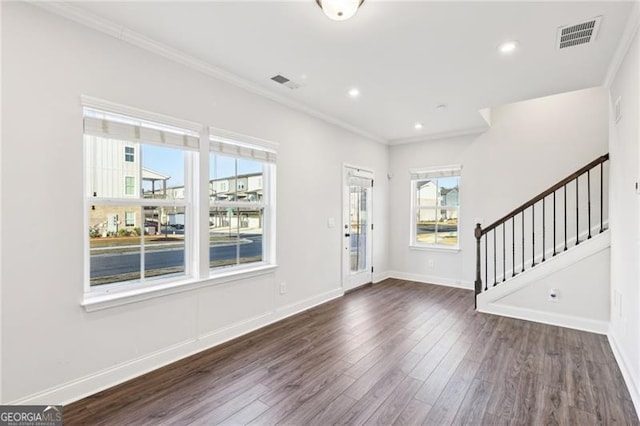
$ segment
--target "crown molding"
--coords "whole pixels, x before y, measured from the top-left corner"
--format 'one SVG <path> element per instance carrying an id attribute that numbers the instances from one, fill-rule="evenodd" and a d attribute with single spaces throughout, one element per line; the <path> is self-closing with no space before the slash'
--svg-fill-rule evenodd
<path id="1" fill-rule="evenodd" d="M 296 110 L 376 142 L 387 145 L 389 141 L 339 119 L 262 87 L 225 70 L 152 39 L 118 24 L 95 15 L 69 3 L 27 0 L 31 4 L 68 19 L 163 57 L 220 80 L 278 103 L 292 109 Z"/>
<path id="2" fill-rule="evenodd" d="M 617 74 L 619 69 L 631 46 L 635 36 L 640 26 L 640 1 L 635 1 L 624 31 L 623 35 L 608 68 L 603 84 L 603 87 L 610 88 Z"/>
<path id="3" fill-rule="evenodd" d="M 420 142 L 430 141 L 442 139 L 447 139 L 456 137 L 476 135 L 482 134 L 488 130 L 490 126 L 483 126 L 481 127 L 477 127 L 471 128 L 438 133 L 426 134 L 414 137 L 401 139 L 391 140 L 387 143 L 391 146 Z"/>

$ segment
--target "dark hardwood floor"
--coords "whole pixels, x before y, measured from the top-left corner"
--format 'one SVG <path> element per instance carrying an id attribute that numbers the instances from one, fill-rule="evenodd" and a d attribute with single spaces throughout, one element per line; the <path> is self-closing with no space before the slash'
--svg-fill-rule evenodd
<path id="1" fill-rule="evenodd" d="M 67 406 L 64 411 L 65 424 L 195 424 L 254 425 L 407 424 L 490 424 L 547 425 L 638 424 L 636 413 L 605 336 L 474 312 L 472 291 L 388 279 L 381 284 L 365 287 L 328 303 Z"/>

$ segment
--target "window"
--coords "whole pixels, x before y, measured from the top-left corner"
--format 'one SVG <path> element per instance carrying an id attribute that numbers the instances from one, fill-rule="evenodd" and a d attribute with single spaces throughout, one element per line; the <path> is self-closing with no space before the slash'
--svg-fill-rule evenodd
<path id="1" fill-rule="evenodd" d="M 135 212 L 131 211 L 125 211 L 125 226 L 126 226 L 130 227 L 135 226 Z"/>
<path id="2" fill-rule="evenodd" d="M 124 148 L 125 158 L 125 162 L 135 162 L 135 148 L 132 146 L 125 146 Z"/>
<path id="3" fill-rule="evenodd" d="M 271 178 L 275 171 L 275 151 L 271 146 L 216 136 L 212 129 L 210 161 L 210 186 L 220 190 L 211 194 L 209 219 L 210 229 L 210 267 L 214 269 L 245 266 L 251 264 L 272 264 L 269 242 L 274 241 L 270 232 L 273 228 L 272 221 L 274 214 L 271 198 L 272 191 Z"/>
<path id="4" fill-rule="evenodd" d="M 89 256 L 88 291 L 111 291 L 115 289 L 151 285 L 161 278 L 173 280 L 184 279 L 192 273 L 189 233 L 191 208 L 193 200 L 170 193 L 170 188 L 187 187 L 181 194 L 190 194 L 188 186 L 193 172 L 190 167 L 197 155 L 199 135 L 191 130 L 172 127 L 163 124 L 84 107 L 84 133 L 89 235 Z M 126 157 L 129 152 L 137 152 L 140 158 L 137 163 L 128 162 Z M 135 218 L 139 214 L 143 226 L 135 227 Z M 118 154 L 125 151 L 125 162 L 118 162 Z"/>
<path id="5" fill-rule="evenodd" d="M 136 188 L 135 187 L 135 177 L 131 176 L 125 176 L 125 190 L 124 194 L 132 196 L 135 195 Z"/>
<path id="6" fill-rule="evenodd" d="M 233 277 L 265 273 L 275 267 L 275 208 L 274 204 L 276 144 L 211 128 L 208 143 L 209 156 L 201 157 L 200 125 L 85 97 L 84 118 L 86 223 L 88 227 L 85 298 L 83 303 L 88 310 L 117 305 L 117 300 L 141 299 L 150 293 L 164 294 L 191 284 L 201 286 L 205 279 L 213 283 Z M 199 184 L 208 180 L 208 192 L 202 194 Z M 193 206 L 210 205 L 206 213 Z M 207 214 L 207 219 L 197 216 Z"/>
<path id="7" fill-rule="evenodd" d="M 459 216 L 459 187 L 461 170 L 459 166 L 453 166 L 430 170 L 412 171 L 411 176 L 412 194 L 411 246 L 425 247 L 458 248 Z"/>

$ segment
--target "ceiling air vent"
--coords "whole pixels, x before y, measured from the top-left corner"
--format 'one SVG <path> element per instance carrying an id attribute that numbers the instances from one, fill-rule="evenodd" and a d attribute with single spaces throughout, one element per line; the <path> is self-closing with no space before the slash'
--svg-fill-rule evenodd
<path id="1" fill-rule="evenodd" d="M 300 87 L 299 83 L 294 82 L 287 78 L 279 74 L 275 76 L 270 79 L 274 81 L 291 89 L 296 89 Z"/>
<path id="2" fill-rule="evenodd" d="M 599 16 L 578 24 L 569 25 L 558 28 L 557 35 L 556 45 L 558 49 L 562 49 L 574 46 L 591 43 L 591 42 L 595 41 L 599 28 L 601 20 L 601 16 Z"/>

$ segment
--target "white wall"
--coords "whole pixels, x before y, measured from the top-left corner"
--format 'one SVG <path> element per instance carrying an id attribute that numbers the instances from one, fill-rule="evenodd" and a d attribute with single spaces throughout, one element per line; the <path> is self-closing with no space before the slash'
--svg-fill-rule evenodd
<path id="1" fill-rule="evenodd" d="M 611 110 L 610 133 L 611 176 L 610 181 L 611 241 L 611 318 L 610 339 L 638 411 L 640 409 L 640 277 L 639 273 L 640 257 L 639 207 L 640 197 L 635 193 L 634 184 L 640 177 L 639 164 L 640 111 L 639 107 L 640 89 L 638 82 L 640 78 L 640 45 L 638 32 L 610 87 L 610 99 L 613 103 L 621 96 L 622 118 L 616 123 Z"/>
<path id="2" fill-rule="evenodd" d="M 593 88 L 492 108 L 492 127 L 481 135 L 445 139 L 394 146 L 390 148 L 389 169 L 393 176 L 390 182 L 390 250 L 390 275 L 423 281 L 472 287 L 475 276 L 475 241 L 473 234 L 476 219 L 482 219 L 484 225 L 490 224 L 555 183 L 608 151 L 607 92 L 602 88 Z M 460 234 L 460 251 L 456 253 L 409 249 L 410 191 L 409 168 L 431 167 L 461 163 L 462 171 L 460 190 L 461 215 Z M 433 269 L 428 267 L 428 259 L 434 259 Z"/>
<path id="3" fill-rule="evenodd" d="M 341 293 L 341 228 L 328 229 L 327 218 L 341 218 L 341 168 L 345 161 L 375 170 L 377 183 L 374 192 L 374 267 L 387 271 L 387 184 L 388 148 L 348 132 L 59 17 L 26 3 L 4 3 L 2 17 L 2 212 L 2 335 L 2 402 L 64 403 L 155 367 Z M 277 255 L 279 267 L 274 274 L 195 290 L 90 313 L 80 306 L 83 293 L 83 174 L 81 93 L 100 98 L 273 141 L 279 142 L 277 186 Z M 281 281 L 287 282 L 287 295 L 280 296 L 276 290 Z"/>

